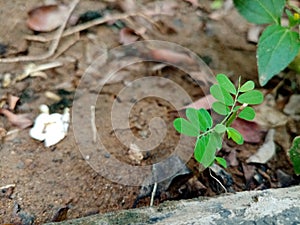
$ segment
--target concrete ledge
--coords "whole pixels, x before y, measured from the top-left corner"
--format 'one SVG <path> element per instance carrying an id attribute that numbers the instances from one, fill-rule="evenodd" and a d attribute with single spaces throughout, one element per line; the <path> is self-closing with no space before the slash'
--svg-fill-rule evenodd
<path id="1" fill-rule="evenodd" d="M 142 208 L 103 214 L 57 223 L 49 223 L 46 225 L 65 225 L 69 224 L 78 225 L 118 225 L 133 224 L 138 225 L 157 224 L 175 224 L 186 225 L 199 224 L 203 225 L 210 224 L 228 224 L 259 225 L 274 224 L 293 225 L 300 224 L 300 185 L 295 187 L 276 189 L 272 189 L 261 191 L 240 192 L 235 194 L 224 195 L 212 198 L 202 198 L 190 200 L 172 201 L 166 202 L 157 207 L 149 208 Z"/>

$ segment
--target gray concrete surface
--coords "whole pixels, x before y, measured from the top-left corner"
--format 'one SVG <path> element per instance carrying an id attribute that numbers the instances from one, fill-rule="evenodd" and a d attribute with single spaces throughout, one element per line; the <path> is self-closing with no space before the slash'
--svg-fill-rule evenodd
<path id="1" fill-rule="evenodd" d="M 235 194 L 229 194 L 211 198 L 202 198 L 190 200 L 172 201 L 166 202 L 157 207 L 149 208 L 143 208 L 127 210 L 111 213 L 101 214 L 84 218 L 56 223 L 49 223 L 46 225 L 65 225 L 69 224 L 76 225 L 129 225 L 144 225 L 153 224 L 160 225 L 164 224 L 181 225 L 201 225 L 230 224 L 253 225 L 265 225 L 269 224 L 276 225 L 300 225 L 300 185 L 295 187 L 276 189 L 272 189 L 261 191 L 240 192 Z"/>

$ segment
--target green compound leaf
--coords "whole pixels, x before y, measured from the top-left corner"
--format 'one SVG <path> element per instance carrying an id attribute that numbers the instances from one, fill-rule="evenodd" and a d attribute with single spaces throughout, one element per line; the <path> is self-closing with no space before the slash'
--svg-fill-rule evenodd
<path id="1" fill-rule="evenodd" d="M 216 84 L 215 84 L 211 86 L 210 91 L 210 92 L 214 98 L 215 98 L 221 102 L 228 106 L 232 106 L 234 102 L 232 96 L 223 88 Z"/>
<path id="2" fill-rule="evenodd" d="M 228 127 L 227 129 L 228 139 L 232 138 L 233 141 L 240 145 L 244 143 L 244 140 L 242 135 L 235 129 L 231 127 Z"/>
<path id="3" fill-rule="evenodd" d="M 242 119 L 250 121 L 254 119 L 255 117 L 255 110 L 251 107 L 248 106 L 246 107 L 239 113 L 238 117 Z"/>
<path id="4" fill-rule="evenodd" d="M 246 92 L 240 95 L 237 100 L 238 102 L 243 104 L 244 103 L 251 104 L 255 105 L 253 104 L 259 104 L 263 102 L 263 98 L 264 98 L 262 93 L 260 91 L 256 90 L 252 90 L 247 92 Z"/>
<path id="5" fill-rule="evenodd" d="M 197 137 L 199 135 L 200 129 L 192 124 L 190 122 L 183 118 L 176 118 L 173 123 L 174 127 L 178 132 L 188 136 Z"/>
<path id="6" fill-rule="evenodd" d="M 249 22 L 259 24 L 273 23 L 280 24 L 280 19 L 282 15 L 284 6 L 285 6 L 285 0 L 234 0 L 234 4 L 235 6 L 242 16 L 244 16 Z"/>
<path id="7" fill-rule="evenodd" d="M 198 110 L 200 126 L 200 130 L 204 132 L 205 130 L 206 132 L 206 130 L 211 128 L 213 124 L 213 121 L 211 116 L 208 112 L 208 111 L 202 108 Z"/>
<path id="8" fill-rule="evenodd" d="M 290 150 L 289 151 L 290 158 L 293 164 L 295 174 L 298 175 L 300 175 L 300 136 L 298 136 L 294 138 L 292 146 Z"/>
<path id="9" fill-rule="evenodd" d="M 218 134 L 222 134 L 226 131 L 227 127 L 225 125 L 221 124 L 217 124 L 214 129 L 215 129 L 215 130 Z"/>
<path id="10" fill-rule="evenodd" d="M 247 92 L 254 89 L 255 85 L 256 84 L 252 81 L 248 81 L 242 85 L 239 90 L 241 92 Z"/>
<path id="11" fill-rule="evenodd" d="M 281 71 L 289 65 L 297 55 L 300 49 L 300 45 L 299 34 L 285 27 L 278 25 L 273 25 L 267 27 L 262 34 L 259 40 L 257 52 L 258 69 L 260 85 L 264 86 L 270 79 Z"/>
<path id="12" fill-rule="evenodd" d="M 227 168 L 227 163 L 225 159 L 220 157 L 215 157 L 215 159 L 219 165 L 224 166 L 222 167 Z"/>
<path id="13" fill-rule="evenodd" d="M 230 111 L 229 107 L 218 101 L 216 103 L 215 101 L 212 105 L 212 109 L 217 113 L 221 115 L 227 115 Z"/>
<path id="14" fill-rule="evenodd" d="M 222 74 L 218 74 L 216 77 L 217 80 L 220 86 L 221 87 L 225 89 L 227 91 L 232 94 L 236 94 L 236 89 L 234 85 L 229 79 L 226 75 Z"/>

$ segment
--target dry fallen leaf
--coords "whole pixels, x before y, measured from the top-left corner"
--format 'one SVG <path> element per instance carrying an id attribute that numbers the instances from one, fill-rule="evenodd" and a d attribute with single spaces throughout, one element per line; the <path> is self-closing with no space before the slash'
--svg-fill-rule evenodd
<path id="1" fill-rule="evenodd" d="M 212 103 L 216 101 L 216 100 L 213 96 L 209 94 L 210 95 L 207 95 L 192 103 L 182 108 L 182 109 L 191 108 L 198 109 L 202 108 L 206 109 L 210 109 L 212 105 Z"/>
<path id="2" fill-rule="evenodd" d="M 133 29 L 126 27 L 125 27 L 121 29 L 119 35 L 119 42 L 122 44 L 126 44 L 124 45 L 132 43 L 138 40 L 139 38 L 139 37 L 135 32 Z"/>
<path id="3" fill-rule="evenodd" d="M 162 62 L 166 62 L 174 64 L 187 65 L 191 65 L 195 64 L 195 61 L 188 55 L 183 53 L 177 52 L 167 49 L 154 49 L 150 51 L 152 59 L 155 60 Z"/>
<path id="4" fill-rule="evenodd" d="M 226 160 L 228 164 L 228 166 L 238 166 L 239 164 L 239 162 L 237 158 L 237 153 L 235 149 L 232 149 L 228 155 L 227 154 Z"/>
<path id="5" fill-rule="evenodd" d="M 253 121 L 265 128 L 272 128 L 286 125 L 287 121 L 288 121 L 288 117 L 273 107 L 266 105 L 259 105 L 256 109 L 256 116 Z"/>
<path id="6" fill-rule="evenodd" d="M 16 105 L 19 100 L 19 97 L 15 96 L 9 94 L 8 97 L 8 102 L 9 108 L 10 110 L 14 110 Z"/>
<path id="7" fill-rule="evenodd" d="M 249 159 L 247 159 L 247 163 L 259 163 L 264 164 L 267 162 L 274 156 L 276 148 L 275 149 L 274 137 L 275 131 L 274 129 L 270 129 L 267 134 L 265 140 L 264 144 L 261 146 L 255 154 L 249 157 Z"/>
<path id="8" fill-rule="evenodd" d="M 244 173 L 244 177 L 247 183 L 252 179 L 255 173 L 255 168 L 257 168 L 253 165 L 249 165 L 242 163 L 243 173 Z"/>
<path id="9" fill-rule="evenodd" d="M 250 27 L 247 33 L 247 40 L 250 42 L 254 43 L 258 43 L 258 40 L 261 33 L 263 29 L 263 27 L 262 26 L 254 25 Z"/>
<path id="10" fill-rule="evenodd" d="M 64 5 L 44 5 L 46 6 L 42 6 L 35 8 L 28 12 L 29 17 L 27 20 L 27 26 L 31 29 L 35 31 L 44 32 L 48 32 L 53 30 L 59 27 L 63 22 L 68 11 L 68 7 Z"/>
<path id="11" fill-rule="evenodd" d="M 264 130 L 256 123 L 251 121 L 248 121 L 237 118 L 232 124 L 232 127 L 239 131 L 242 135 L 244 138 L 245 142 L 252 143 L 258 143 L 261 141 L 264 134 Z"/>
<path id="12" fill-rule="evenodd" d="M 29 118 L 28 114 L 15 114 L 6 109 L 0 109 L 0 114 L 2 114 L 7 117 L 7 118 L 11 124 L 21 129 L 24 129 L 32 125 L 32 120 L 30 119 Z"/>
<path id="13" fill-rule="evenodd" d="M 296 116 L 300 117 L 300 103 L 299 105 L 300 99 L 300 95 L 293 94 L 290 98 L 288 103 L 285 107 L 283 111 L 287 114 L 293 116 L 291 117 L 296 117 Z"/>

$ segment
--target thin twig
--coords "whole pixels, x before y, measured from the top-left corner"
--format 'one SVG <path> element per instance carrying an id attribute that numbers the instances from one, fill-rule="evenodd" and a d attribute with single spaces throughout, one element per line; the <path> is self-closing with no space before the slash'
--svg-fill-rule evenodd
<path id="1" fill-rule="evenodd" d="M 72 27 L 68 29 L 63 32 L 62 37 L 68 36 L 81 31 L 85 30 L 94 26 L 109 22 L 109 21 L 122 20 L 129 18 L 127 17 L 131 17 L 138 16 L 143 18 L 145 19 L 146 17 L 148 21 L 156 26 L 155 23 L 142 13 L 131 13 L 129 14 L 120 14 L 110 15 L 93 20 L 76 26 Z M 47 42 L 53 40 L 53 37 L 44 37 L 28 35 L 26 38 L 28 40 L 43 42 Z M 147 16 L 153 15 L 160 14 L 158 13 L 152 13 L 154 14 L 150 14 Z"/>
<path id="2" fill-rule="evenodd" d="M 154 206 L 153 205 L 154 199 L 156 193 L 157 187 L 157 182 L 155 182 L 153 188 L 152 195 L 151 193 L 150 207 Z"/>
<path id="3" fill-rule="evenodd" d="M 0 62 L 4 63 L 8 63 L 30 61 L 35 61 L 47 59 L 52 56 L 55 52 L 59 44 L 65 28 L 69 18 L 71 14 L 80 0 L 73 0 L 73 1 L 70 6 L 70 8 L 65 19 L 63 23 L 57 31 L 57 32 L 54 37 L 54 39 L 50 47 L 49 48 L 48 52 L 45 53 L 40 55 L 32 56 L 23 56 L 12 58 L 0 58 Z"/>
<path id="4" fill-rule="evenodd" d="M 93 143 L 96 143 L 97 139 L 97 130 L 95 120 L 95 107 L 93 104 L 91 107 L 90 105 L 91 113 L 91 123 L 93 138 Z"/>
<path id="5" fill-rule="evenodd" d="M 224 189 L 225 193 L 227 193 L 227 189 L 225 187 L 216 177 L 212 175 L 211 170 L 209 167 L 209 173 L 212 178 L 217 181 L 218 184 Z"/>
<path id="6" fill-rule="evenodd" d="M 15 188 L 16 185 L 14 184 L 10 184 L 0 187 L 0 190 L 4 190 L 10 188 Z"/>
<path id="7" fill-rule="evenodd" d="M 65 44 L 64 46 L 60 47 L 58 51 L 57 51 L 55 55 L 53 55 L 52 59 L 55 59 L 61 55 L 75 44 L 79 41 L 80 37 L 79 33 L 75 33 L 75 39 L 73 39 Z"/>

